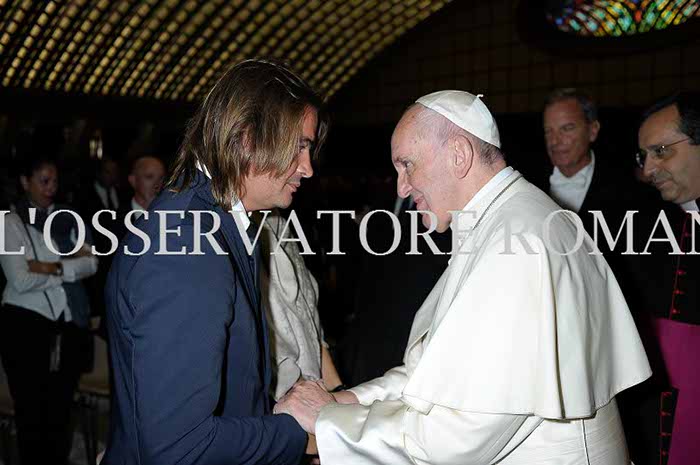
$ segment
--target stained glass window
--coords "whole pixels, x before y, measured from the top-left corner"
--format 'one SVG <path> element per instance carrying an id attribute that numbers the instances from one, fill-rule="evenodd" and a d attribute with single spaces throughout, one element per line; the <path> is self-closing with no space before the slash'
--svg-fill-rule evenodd
<path id="1" fill-rule="evenodd" d="M 565 0 L 562 6 L 550 9 L 547 13 L 547 20 L 560 30 L 566 32 L 584 36 L 598 37 L 615 36 L 626 36 L 664 29 L 681 24 L 693 17 L 700 17 L 700 0 L 623 0 L 619 1 L 607 0 Z"/>

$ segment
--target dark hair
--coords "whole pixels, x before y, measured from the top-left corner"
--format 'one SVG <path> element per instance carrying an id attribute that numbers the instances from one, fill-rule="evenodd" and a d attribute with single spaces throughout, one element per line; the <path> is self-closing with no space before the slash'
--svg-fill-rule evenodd
<path id="1" fill-rule="evenodd" d="M 668 107 L 675 105 L 678 111 L 680 118 L 678 126 L 679 131 L 688 136 L 691 140 L 693 145 L 700 145 L 700 92 L 694 92 L 686 91 L 684 92 L 678 92 L 663 98 L 656 102 L 643 112 L 642 118 L 640 124 L 644 123 L 650 116 Z"/>
<path id="2" fill-rule="evenodd" d="M 298 153 L 305 112 L 310 108 L 316 110 L 318 118 L 316 144 L 313 155 L 317 155 L 326 135 L 328 124 L 321 97 L 300 77 L 284 64 L 269 59 L 250 59 L 242 62 L 228 69 L 213 87 L 190 122 L 186 134 L 175 161 L 173 171 L 167 183 L 170 189 L 176 191 L 189 185 L 195 176 L 198 162 L 202 164 L 212 176 L 212 193 L 218 204 L 229 210 L 233 198 L 240 199 L 244 194 L 243 181 L 253 168 L 259 174 L 282 175 L 290 167 Z"/>
<path id="3" fill-rule="evenodd" d="M 49 156 L 43 155 L 28 155 L 23 157 L 22 161 L 20 165 L 20 170 L 19 175 L 24 177 L 29 178 L 36 172 L 46 165 L 58 166 L 55 160 Z"/>
<path id="4" fill-rule="evenodd" d="M 578 102 L 582 109 L 586 120 L 588 123 L 592 123 L 598 120 L 598 112 L 597 107 L 590 95 L 583 91 L 576 88 L 559 88 L 550 92 L 545 99 L 544 106 L 545 109 L 551 105 L 569 99 L 574 99 Z"/>
<path id="5" fill-rule="evenodd" d="M 480 139 L 476 138 L 480 146 L 479 154 L 482 162 L 486 165 L 493 165 L 496 161 L 504 159 L 505 157 L 502 151 L 498 147 Z"/>

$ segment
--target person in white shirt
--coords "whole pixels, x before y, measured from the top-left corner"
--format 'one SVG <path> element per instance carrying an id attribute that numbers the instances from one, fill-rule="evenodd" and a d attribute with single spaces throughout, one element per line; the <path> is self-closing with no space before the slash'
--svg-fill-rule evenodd
<path id="1" fill-rule="evenodd" d="M 591 238 L 577 229 L 573 214 L 554 214 L 559 208 L 552 200 L 505 163 L 495 121 L 479 97 L 462 91 L 442 91 L 422 97 L 403 114 L 392 138 L 392 160 L 398 173 L 398 193 L 413 196 L 426 224 L 442 232 L 452 227 L 456 247 L 449 265 L 415 317 L 403 364 L 374 380 L 331 397 L 318 383 L 308 381 L 297 384 L 276 406 L 276 411 L 291 413 L 306 430 L 315 435 L 323 465 L 416 464 L 448 465 L 491 464 L 623 465 L 629 461 L 614 395 L 650 376 L 650 370 L 640 339 L 622 294 L 604 258 L 594 254 Z M 565 257 L 553 251 L 570 251 Z"/>
<path id="2" fill-rule="evenodd" d="M 7 280 L 0 310 L 0 353 L 14 403 L 19 455 L 22 464 L 66 464 L 70 448 L 70 412 L 73 394 L 84 363 L 87 348 L 85 332 L 90 312 L 87 296 L 79 280 L 95 274 L 97 262 L 86 243 L 70 256 L 57 255 L 56 250 L 66 254 L 77 245 L 77 225 L 72 216 L 63 213 L 54 217 L 49 238 L 43 236 L 44 224 L 51 213 L 68 207 L 54 205 L 58 182 L 57 166 L 47 158 L 29 159 L 20 180 L 27 197 L 17 202 L 17 213 L 3 212 L 4 253 L 0 254 L 0 264 Z M 47 244 L 49 240 L 54 251 Z"/>
<path id="3" fill-rule="evenodd" d="M 323 334 L 318 309 L 319 291 L 317 281 L 305 265 L 297 243 L 293 237 L 290 228 L 285 229 L 286 220 L 278 210 L 273 210 L 262 223 L 261 241 L 263 262 L 261 269 L 261 292 L 268 318 L 271 344 L 271 354 L 274 361 L 273 371 L 272 394 L 275 399 L 279 399 L 300 379 L 323 380 L 329 390 L 333 390 L 342 385 Z M 262 215 L 256 215 L 256 221 L 262 221 Z"/>
<path id="4" fill-rule="evenodd" d="M 543 115 L 544 136 L 548 155 L 553 166 L 553 171 L 550 177 L 550 196 L 563 208 L 576 212 L 580 210 L 591 184 L 595 167 L 595 157 L 590 145 L 597 139 L 600 128 L 596 106 L 588 96 L 576 89 L 568 88 L 554 90 L 546 100 Z"/>

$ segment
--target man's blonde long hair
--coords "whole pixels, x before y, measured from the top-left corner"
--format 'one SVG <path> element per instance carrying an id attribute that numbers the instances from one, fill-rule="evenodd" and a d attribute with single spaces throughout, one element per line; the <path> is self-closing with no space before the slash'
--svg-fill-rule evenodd
<path id="1" fill-rule="evenodd" d="M 283 64 L 268 59 L 254 59 L 244 61 L 228 69 L 211 90 L 190 122 L 173 167 L 172 173 L 167 183 L 168 188 L 176 192 L 189 186 L 195 178 L 198 162 L 208 170 L 212 177 L 212 193 L 217 203 L 228 211 L 234 202 L 244 195 L 244 180 L 250 173 L 280 176 L 287 171 L 299 152 L 305 114 L 308 109 L 316 110 L 318 117 L 318 126 L 313 154 L 315 158 L 326 137 L 328 122 L 320 96 L 300 77 Z"/>

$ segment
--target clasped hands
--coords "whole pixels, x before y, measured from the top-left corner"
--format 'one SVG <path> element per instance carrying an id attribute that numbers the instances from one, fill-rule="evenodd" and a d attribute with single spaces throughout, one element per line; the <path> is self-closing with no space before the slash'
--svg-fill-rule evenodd
<path id="1" fill-rule="evenodd" d="M 315 424 L 322 408 L 331 403 L 351 404 L 358 403 L 357 397 L 351 391 L 343 391 L 333 394 L 329 393 L 323 381 L 302 380 L 296 383 L 280 400 L 275 406 L 274 411 L 275 414 L 286 413 L 294 417 L 303 429 L 310 434 L 315 435 Z"/>
<path id="2" fill-rule="evenodd" d="M 274 414 L 286 413 L 294 417 L 303 429 L 310 434 L 315 434 L 315 424 L 321 410 L 325 406 L 336 401 L 332 394 L 327 391 L 325 384 L 321 381 L 316 381 L 304 380 L 298 382 L 281 398 L 274 408 Z"/>

